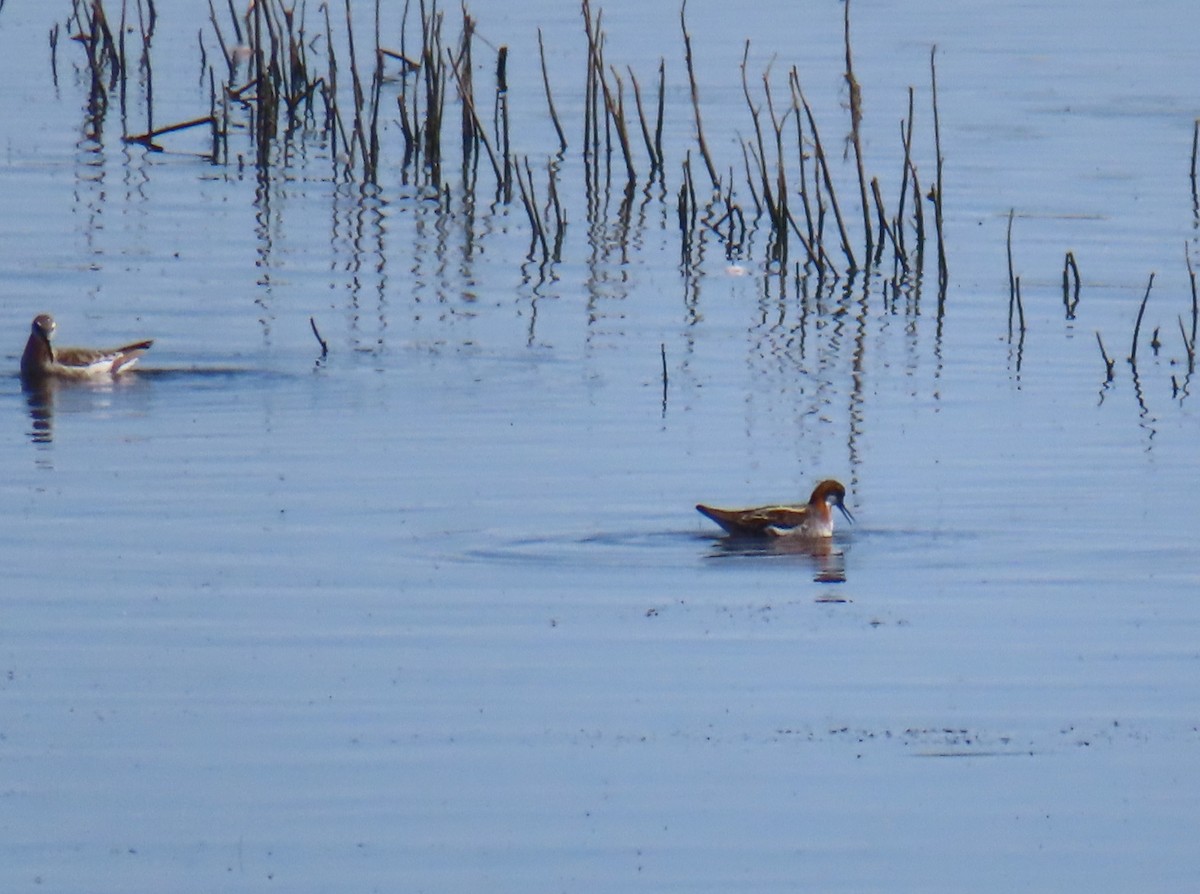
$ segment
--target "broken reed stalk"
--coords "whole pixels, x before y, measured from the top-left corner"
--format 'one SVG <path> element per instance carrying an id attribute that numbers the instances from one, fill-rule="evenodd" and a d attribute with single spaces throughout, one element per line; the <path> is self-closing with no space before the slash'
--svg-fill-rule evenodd
<path id="1" fill-rule="evenodd" d="M 1136 318 L 1128 361 L 1131 365 L 1136 366 L 1136 360 L 1137 346 L 1140 328 L 1147 303 L 1153 283 L 1155 274 L 1151 272 L 1148 283 Z"/>
<path id="2" fill-rule="evenodd" d="M 372 78 L 370 107 L 371 117 L 368 133 L 369 137 L 367 156 L 364 172 L 364 178 L 367 182 L 376 183 L 377 173 L 380 156 L 379 129 L 379 110 L 384 73 L 383 69 L 384 57 L 381 47 L 381 26 L 380 22 L 381 0 L 375 0 L 374 15 L 374 48 L 375 67 Z M 292 46 L 296 46 L 296 42 L 292 42 Z"/>
<path id="3" fill-rule="evenodd" d="M 532 260 L 533 247 L 540 244 L 544 261 L 550 259 L 550 250 L 536 205 L 536 197 L 533 191 L 532 177 L 527 158 L 524 163 L 524 174 L 520 162 L 514 166 L 515 176 L 522 201 L 530 221 L 532 232 L 530 256 Z"/>
<path id="4" fill-rule="evenodd" d="M 59 85 L 58 81 L 57 58 L 57 52 L 60 27 L 56 22 L 51 28 L 49 34 L 49 40 L 51 55 L 51 67 L 53 84 L 57 92 Z"/>
<path id="5" fill-rule="evenodd" d="M 890 240 L 893 246 L 895 262 L 907 270 L 908 266 L 907 260 L 903 255 L 897 242 L 896 237 L 887 219 L 880 185 L 877 177 L 873 177 L 871 181 L 871 190 L 877 217 L 877 223 L 879 230 L 879 238 L 876 248 L 875 263 L 880 262 L 886 241 Z"/>
<path id="6" fill-rule="evenodd" d="M 500 155 L 503 160 L 503 195 L 506 202 L 511 200 L 511 141 L 507 97 L 508 90 L 507 81 L 507 61 L 508 51 L 507 46 L 500 46 L 497 59 L 494 124 Z M 532 190 L 532 178 L 530 177 L 530 187 Z M 464 76 L 468 76 L 464 69 Z M 528 160 L 526 166 L 528 170 Z"/>
<path id="7" fill-rule="evenodd" d="M 792 110 L 796 125 L 798 163 L 800 186 L 799 194 L 804 211 L 807 238 L 801 237 L 811 260 L 815 260 L 818 271 L 823 270 L 819 255 L 814 259 L 813 247 L 818 244 L 815 230 L 806 170 L 806 160 L 809 154 L 805 151 L 803 119 L 799 113 L 800 104 L 798 100 L 799 88 L 799 79 L 797 67 L 793 66 L 789 72 L 789 87 L 792 97 Z"/>
<path id="8" fill-rule="evenodd" d="M 1008 331 L 1011 338 L 1014 310 L 1018 303 L 1018 289 L 1017 280 L 1014 274 L 1014 270 L 1012 246 L 1012 232 L 1015 209 L 1010 209 L 1006 234 L 1006 250 L 1010 291 L 1010 298 L 1008 308 Z"/>
<path id="9" fill-rule="evenodd" d="M 502 190 L 504 183 L 504 173 L 479 118 L 472 93 L 466 91 L 462 81 L 462 75 L 456 62 L 450 50 L 446 50 L 446 61 L 457 84 L 461 100 L 468 109 L 473 121 L 475 132 L 480 142 L 483 146 L 491 163 L 496 180 L 498 190 Z M 438 88 L 444 92 L 444 86 Z M 435 182 L 440 186 L 440 179 Z M 426 127 L 431 126 L 427 123 Z"/>
<path id="10" fill-rule="evenodd" d="M 328 47 L 329 56 L 326 77 L 322 86 L 326 111 L 326 130 L 330 143 L 330 156 L 336 172 L 342 147 L 346 147 L 349 143 L 343 123 L 338 100 L 338 60 L 333 44 L 329 42 Z M 326 34 L 332 33 L 330 5 L 326 2 L 322 7 L 324 17 Z M 403 108 L 401 108 L 401 117 L 403 117 Z"/>
<path id="11" fill-rule="evenodd" d="M 622 78 L 616 70 L 612 68 L 611 73 L 616 83 L 616 90 L 615 95 L 608 89 L 607 79 L 602 79 L 606 108 L 613 124 L 623 156 L 626 168 L 627 181 L 632 183 L 636 178 L 636 173 L 633 163 L 631 144 L 629 137 L 624 105 L 624 87 Z"/>
<path id="12" fill-rule="evenodd" d="M 913 187 L 913 205 L 914 223 L 916 235 L 916 265 L 918 269 L 923 266 L 923 262 L 926 231 L 920 184 L 915 165 L 910 165 L 910 171 Z"/>
<path id="13" fill-rule="evenodd" d="M 663 404 L 665 409 L 667 399 L 669 379 L 665 346 L 665 341 L 660 344 L 661 371 L 662 379 Z"/>
<path id="14" fill-rule="evenodd" d="M 310 325 L 313 333 L 321 348 L 321 357 L 324 358 L 328 356 L 328 345 L 321 335 L 315 322 L 315 317 L 310 316 Z"/>
<path id="15" fill-rule="evenodd" d="M 762 77 L 765 99 L 774 139 L 775 175 L 774 201 L 771 237 L 769 245 L 769 259 L 786 266 L 788 255 L 788 234 L 791 217 L 788 201 L 789 192 L 783 145 L 783 129 L 789 112 L 785 114 L 783 120 L 777 115 L 774 105 L 768 70 Z"/>
<path id="16" fill-rule="evenodd" d="M 250 28 L 252 57 L 254 64 L 254 93 L 256 101 L 253 126 L 256 143 L 257 170 L 265 172 L 269 169 L 271 143 L 276 133 L 276 111 L 277 107 L 270 67 L 271 59 L 266 55 L 264 35 L 269 20 L 264 11 L 264 4 L 255 3 Z"/>
<path id="17" fill-rule="evenodd" d="M 365 96 L 357 62 L 356 47 L 353 32 L 351 0 L 345 0 L 344 5 L 347 36 L 347 41 L 354 107 L 354 117 L 352 131 L 352 144 L 349 155 L 354 158 L 355 148 L 362 153 L 364 160 L 364 170 L 368 162 L 368 140 L 363 118 L 365 103 Z"/>
<path id="18" fill-rule="evenodd" d="M 595 175 L 599 157 L 599 101 L 591 45 L 593 40 L 590 8 L 587 0 L 583 0 L 581 6 L 585 27 L 585 35 L 588 45 L 585 84 L 583 154 L 586 177 L 590 186 Z"/>
<path id="19" fill-rule="evenodd" d="M 943 301 L 948 283 L 948 270 L 944 239 L 943 208 L 943 160 L 940 137 L 940 119 L 937 96 L 936 59 L 936 44 L 931 48 L 930 59 L 931 82 L 936 168 L 934 195 L 935 227 L 937 242 L 938 262 L 939 304 Z"/>
<path id="20" fill-rule="evenodd" d="M 442 49 L 442 34 L 443 14 L 436 10 L 436 0 L 427 12 L 424 0 L 421 0 L 422 38 L 422 56 L 421 69 L 425 91 L 424 126 L 421 130 L 424 145 L 425 167 L 433 186 L 440 188 L 442 159 L 441 145 L 440 141 L 446 82 Z M 482 128 L 472 100 L 470 102 L 476 125 L 482 138 Z M 462 77 L 454 68 L 452 57 L 449 62 L 462 91 Z M 497 168 L 497 179 L 500 180 L 500 173 L 493 157 L 493 166 Z"/>
<path id="21" fill-rule="evenodd" d="M 851 119 L 850 141 L 854 152 L 860 191 L 860 202 L 863 221 L 865 244 L 865 256 L 870 259 L 874 252 L 874 242 L 872 232 L 870 207 L 861 140 L 862 99 L 860 86 L 853 73 L 850 33 L 850 0 L 844 0 L 844 44 L 846 69 L 844 76 L 849 92 L 849 108 Z"/>
<path id="22" fill-rule="evenodd" d="M 585 171 L 590 197 L 599 196 L 601 151 L 600 128 L 603 115 L 605 171 L 611 173 L 612 143 L 612 104 L 610 94 L 605 78 L 605 66 L 603 55 L 604 34 L 601 26 L 602 11 L 593 18 L 588 0 L 582 0 L 581 9 L 584 19 L 587 48 L 587 65 L 585 113 Z"/>
<path id="23" fill-rule="evenodd" d="M 583 0 L 581 6 L 584 16 L 589 58 L 588 64 L 590 84 L 597 100 L 602 101 L 605 114 L 606 150 L 606 160 L 611 158 L 611 135 L 615 133 L 626 167 L 627 182 L 633 182 L 636 177 L 624 106 L 624 87 L 622 78 L 615 68 L 609 70 L 603 56 L 604 33 L 601 27 L 601 13 L 592 19 L 588 0 Z M 610 72 L 616 86 L 615 90 L 610 86 L 608 76 Z M 598 127 L 598 122 L 593 121 L 592 128 Z M 594 103 L 588 108 L 595 109 Z"/>
<path id="24" fill-rule="evenodd" d="M 140 144 L 152 148 L 156 148 L 153 143 L 154 139 L 167 134 L 208 124 L 215 124 L 215 117 L 212 113 L 208 115 L 171 125 L 150 130 L 140 134 L 123 136 L 123 142 L 130 144 Z"/>
<path id="25" fill-rule="evenodd" d="M 687 150 L 682 167 L 682 180 L 679 190 L 677 207 L 681 236 L 681 251 L 684 263 L 687 263 L 698 217 L 698 210 L 691 168 L 691 151 Z"/>
<path id="26" fill-rule="evenodd" d="M 232 82 L 235 72 L 236 66 L 236 62 L 233 51 L 229 48 L 224 38 L 215 9 L 213 4 L 213 0 L 209 0 L 209 15 L 211 24 L 223 57 L 229 69 L 229 81 Z"/>
<path id="27" fill-rule="evenodd" d="M 1193 346 L 1196 344 L 1198 316 L 1200 316 L 1200 303 L 1198 303 L 1197 282 L 1197 277 L 1190 258 L 1190 250 L 1188 245 L 1185 241 L 1185 260 L 1189 278 L 1192 308 L 1190 341 Z"/>
<path id="28" fill-rule="evenodd" d="M 1095 333 L 1098 344 L 1106 369 L 1106 383 L 1112 382 L 1114 377 L 1114 367 L 1115 361 L 1109 357 L 1106 351 L 1099 330 Z"/>
<path id="29" fill-rule="evenodd" d="M 777 217 L 774 198 L 766 167 L 766 155 L 760 119 L 760 108 L 754 103 L 749 90 L 747 76 L 747 65 L 751 42 L 747 39 L 744 43 L 743 59 L 740 67 L 743 95 L 751 116 L 757 148 L 757 153 L 752 148 L 748 153 L 744 152 L 749 169 L 748 156 L 753 155 L 755 162 L 755 171 L 753 177 L 747 169 L 747 178 L 753 194 L 755 179 L 761 185 L 763 202 L 766 206 L 773 230 L 777 227 Z M 759 200 L 755 192 L 756 206 Z"/>
<path id="30" fill-rule="evenodd" d="M 848 262 L 848 270 L 852 272 L 859 269 L 837 200 L 831 173 L 821 141 L 819 132 L 811 107 L 799 85 L 798 79 L 794 79 L 794 100 L 798 98 L 808 122 L 812 140 L 817 169 L 834 213 L 835 220 L 838 228 L 843 250 Z M 818 243 L 820 240 L 821 227 L 818 227 Z"/>
<path id="31" fill-rule="evenodd" d="M 665 60 L 660 57 L 659 72 L 658 98 L 655 133 L 655 155 L 658 161 L 659 170 L 661 174 L 665 163 L 665 158 L 662 141 L 665 105 Z"/>
<path id="32" fill-rule="evenodd" d="M 896 215 L 893 225 L 893 234 L 896 250 L 906 270 L 908 269 L 906 245 L 903 222 L 907 197 L 910 167 L 912 166 L 911 152 L 914 116 L 914 102 L 915 90 L 911 85 L 908 89 L 908 113 L 906 119 L 901 121 L 901 140 L 904 149 L 901 182 Z M 919 207 L 920 199 L 914 188 L 914 203 Z"/>
<path id="33" fill-rule="evenodd" d="M 1194 216 L 1200 216 L 1200 193 L 1198 193 L 1197 180 L 1197 175 L 1198 153 L 1200 153 L 1200 117 L 1194 121 L 1190 177 L 1192 192 Z"/>
<path id="34" fill-rule="evenodd" d="M 542 32 L 540 26 L 537 31 L 538 37 L 538 43 L 542 77 L 550 117 L 558 137 L 560 146 L 560 152 L 565 152 L 568 146 L 564 130 L 558 116 L 554 103 L 549 80 Z"/>
<path id="35" fill-rule="evenodd" d="M 127 3 L 122 3 L 120 19 L 117 30 L 117 53 L 122 73 L 119 84 L 119 103 L 122 119 L 125 119 L 127 112 L 127 86 L 128 80 L 124 73 L 128 70 L 125 40 L 127 27 L 126 23 Z M 148 128 L 153 126 L 152 117 L 147 117 Z M 153 114 L 149 110 L 153 105 L 148 101 L 148 115 Z M 146 67 L 143 59 L 143 77 L 146 73 Z M 153 94 L 150 87 L 148 96 Z"/>
<path id="36" fill-rule="evenodd" d="M 627 70 L 634 95 L 636 109 L 643 140 L 650 162 L 651 175 L 661 170 L 662 160 L 657 151 L 654 140 L 651 135 L 649 125 L 646 118 L 642 100 L 640 86 L 632 67 L 628 67 Z"/>
<path id="37" fill-rule="evenodd" d="M 690 33 L 688 31 L 686 23 L 686 0 L 682 0 L 680 12 L 680 23 L 684 39 L 685 55 L 685 60 L 692 102 L 698 147 L 707 169 L 714 193 L 720 190 L 720 179 L 717 174 L 715 166 L 710 155 L 704 133 L 699 100 L 699 92 L 695 75 Z"/>
<path id="38" fill-rule="evenodd" d="M 1182 316 L 1178 316 L 1177 319 L 1181 336 L 1188 358 L 1188 371 L 1189 375 L 1194 372 L 1195 364 L 1195 349 L 1194 342 L 1189 339 L 1183 320 Z"/>
<path id="39" fill-rule="evenodd" d="M 1081 279 L 1073 252 L 1068 251 L 1065 256 L 1062 278 L 1063 300 L 1067 320 L 1074 320 L 1076 309 L 1080 299 Z"/>
<path id="40" fill-rule="evenodd" d="M 562 254 L 562 248 L 567 225 L 567 219 L 558 193 L 557 180 L 558 166 L 551 160 L 547 160 L 548 198 L 549 207 L 554 211 L 555 229 L 555 240 L 552 255 L 552 260 L 561 262 Z"/>

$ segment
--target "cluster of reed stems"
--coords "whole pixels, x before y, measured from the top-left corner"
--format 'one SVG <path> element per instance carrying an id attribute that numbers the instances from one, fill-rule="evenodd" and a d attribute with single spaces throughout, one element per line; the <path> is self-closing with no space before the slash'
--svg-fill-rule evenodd
<path id="1" fill-rule="evenodd" d="M 244 129 L 251 137 L 259 176 L 268 176 L 294 139 L 316 136 L 327 143 L 337 177 L 376 183 L 383 165 L 381 127 L 398 125 L 404 151 L 392 168 L 403 182 L 446 193 L 447 139 L 457 134 L 461 189 L 472 198 L 479 187 L 481 162 L 490 172 L 497 202 L 522 204 L 531 229 L 530 256 L 550 262 L 561 260 L 568 219 L 559 182 L 570 141 L 556 106 L 541 33 L 538 40 L 546 107 L 558 144 L 539 161 L 514 149 L 508 110 L 507 47 L 499 46 L 488 116 L 475 66 L 477 23 L 463 5 L 458 40 L 446 39 L 446 17 L 436 0 L 406 0 L 398 50 L 382 45 L 379 0 L 375 0 L 373 52 L 365 55 L 356 44 L 351 0 L 344 0 L 335 23 L 336 0 L 321 3 L 317 25 L 306 21 L 307 6 L 278 0 L 256 0 L 240 11 L 231 0 L 208 1 L 208 34 L 200 32 L 201 78 L 210 92 L 207 114 L 155 127 L 151 51 L 157 14 L 153 0 L 121 0 L 119 26 L 111 26 L 104 0 L 75 0 L 67 29 L 86 49 L 94 116 L 101 119 L 111 92 L 118 89 L 124 113 L 129 69 L 124 42 L 127 32 L 141 38 L 139 59 L 146 128 L 123 138 L 156 150 L 163 136 L 192 128 L 209 128 L 213 164 L 230 163 L 230 133 Z M 893 208 L 888 207 L 879 178 L 868 174 L 862 135 L 863 101 L 851 50 L 850 1 L 844 0 L 844 75 L 849 97 L 849 134 L 857 189 L 851 198 L 838 193 L 839 178 L 795 66 L 788 71 L 782 97 L 776 95 L 769 68 L 755 83 L 748 69 L 750 45 L 746 43 L 740 75 L 753 135 L 741 141 L 742 173 L 719 170 L 707 138 L 685 1 L 679 15 L 695 142 L 683 152 L 677 198 L 682 257 L 690 265 L 694 247 L 704 232 L 716 234 L 732 257 L 746 252 L 747 234 L 765 227 L 768 269 L 786 270 L 798 246 L 796 268 L 832 277 L 879 268 L 889 253 L 895 281 L 919 280 L 928 240 L 924 200 L 932 202 L 940 298 L 944 298 L 948 278 L 942 219 L 942 159 L 937 105 L 936 48 L 930 55 L 935 171 L 924 193 L 914 156 L 915 90 L 909 88 L 907 116 L 900 123 L 899 144 L 903 156 Z M 602 12 L 580 0 L 586 55 L 581 151 L 589 220 L 604 207 L 614 183 L 621 197 L 617 219 L 626 221 L 639 179 L 664 186 L 668 162 L 663 138 L 668 64 L 660 58 L 654 87 L 646 92 L 633 69 L 608 62 Z M 385 83 L 395 83 L 394 107 L 385 107 Z M 58 28 L 51 32 L 52 59 L 57 72 Z M 221 58 L 210 64 L 207 47 L 215 44 Z M 414 33 L 409 35 L 410 7 L 415 1 Z M 692 162 L 703 165 L 700 187 Z M 137 30 L 126 27 L 130 12 L 136 17 Z M 448 110 L 457 103 L 457 129 Z"/>
<path id="2" fill-rule="evenodd" d="M 1177 314 L 1176 322 L 1186 361 L 1186 374 L 1182 383 L 1172 375 L 1172 396 L 1187 394 L 1187 383 L 1195 372 L 1197 336 L 1200 325 L 1200 293 L 1189 244 L 1185 243 L 1184 255 L 1190 288 L 1190 322 L 1186 322 L 1183 314 Z M 1009 211 L 1006 241 L 1009 283 L 1008 336 L 1011 343 L 1015 332 L 1018 339 L 1018 368 L 1020 352 L 1026 330 L 1026 321 L 1021 293 L 1021 278 L 1015 271 L 1012 245 L 1015 209 Z M 1066 251 L 1060 280 L 1065 320 L 1076 321 L 1081 297 L 1082 279 L 1074 252 Z M 1151 271 L 1134 319 L 1129 351 L 1126 359 L 1139 394 L 1138 401 L 1144 404 L 1138 379 L 1138 351 L 1142 341 L 1141 332 L 1156 275 Z M 1100 330 L 1095 330 L 1095 336 L 1104 366 L 1106 387 L 1116 379 L 1116 360 L 1107 351 Z M 1162 347 L 1161 325 L 1154 328 L 1148 344 L 1156 356 Z M 1200 204 L 1193 199 L 1197 220 L 1200 220 Z M 1193 180 L 1195 176 L 1195 147 L 1193 153 Z"/>

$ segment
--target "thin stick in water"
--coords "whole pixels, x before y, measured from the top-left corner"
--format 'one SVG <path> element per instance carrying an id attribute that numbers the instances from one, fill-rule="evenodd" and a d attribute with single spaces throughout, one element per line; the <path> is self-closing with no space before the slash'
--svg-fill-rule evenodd
<path id="1" fill-rule="evenodd" d="M 1115 361 L 1109 358 L 1106 351 L 1099 330 L 1095 333 L 1098 344 L 1106 369 L 1106 383 L 1112 382 L 1114 375 L 1114 365 Z"/>
<path id="2" fill-rule="evenodd" d="M 538 32 L 538 42 L 543 82 L 550 116 L 558 137 L 560 145 L 560 151 L 566 151 L 568 144 L 554 104 L 548 74 L 542 32 L 539 27 Z"/>
<path id="3" fill-rule="evenodd" d="M 1140 328 L 1146 306 L 1153 283 L 1155 274 L 1151 272 L 1147 287 L 1139 309 L 1135 324 L 1128 362 L 1132 365 L 1136 366 L 1136 359 L 1137 345 Z"/>
<path id="4" fill-rule="evenodd" d="M 321 348 L 321 354 L 322 358 L 326 357 L 328 353 L 328 344 L 322 337 L 315 322 L 315 317 L 310 316 L 310 325 L 313 333 Z"/>
<path id="5" fill-rule="evenodd" d="M 686 20 L 686 0 L 682 0 L 680 12 L 680 22 L 683 33 L 685 48 L 685 60 L 688 76 L 693 107 L 697 141 L 699 150 L 707 168 L 714 191 L 720 191 L 720 180 L 708 149 L 703 130 L 699 99 L 699 93 L 694 68 L 690 34 L 687 29 Z"/>
<path id="6" fill-rule="evenodd" d="M 937 98 L 936 59 L 936 44 L 931 49 L 930 59 L 936 171 L 934 194 L 935 225 L 937 241 L 939 282 L 939 303 L 944 299 L 948 281 L 948 270 L 944 240 L 943 215 L 943 160 L 940 137 L 940 119 Z"/>
<path id="7" fill-rule="evenodd" d="M 1075 317 L 1076 309 L 1080 299 L 1081 279 L 1073 252 L 1067 251 L 1065 258 L 1062 277 L 1063 291 L 1063 299 L 1067 319 L 1072 321 Z"/>

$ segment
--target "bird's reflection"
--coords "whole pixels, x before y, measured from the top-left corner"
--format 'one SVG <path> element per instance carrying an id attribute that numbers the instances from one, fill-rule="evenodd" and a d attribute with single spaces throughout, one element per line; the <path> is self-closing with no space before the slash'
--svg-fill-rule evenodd
<path id="1" fill-rule="evenodd" d="M 842 583 L 846 581 L 845 553 L 829 538 L 727 536 L 716 538 L 707 556 L 713 559 L 795 557 L 806 560 L 813 569 L 813 580 L 819 583 Z"/>
<path id="2" fill-rule="evenodd" d="M 23 380 L 22 384 L 28 407 L 31 423 L 28 435 L 33 443 L 43 445 L 53 443 L 53 427 L 55 392 L 57 383 L 50 379 L 43 379 L 38 381 Z"/>
<path id="3" fill-rule="evenodd" d="M 54 424 L 56 415 L 102 411 L 110 408 L 115 392 L 135 388 L 139 377 L 137 373 L 126 373 L 120 377 L 81 381 L 63 380 L 53 377 L 23 378 L 21 382 L 30 419 L 30 425 L 27 434 L 33 444 L 42 446 L 51 445 L 54 440 Z"/>

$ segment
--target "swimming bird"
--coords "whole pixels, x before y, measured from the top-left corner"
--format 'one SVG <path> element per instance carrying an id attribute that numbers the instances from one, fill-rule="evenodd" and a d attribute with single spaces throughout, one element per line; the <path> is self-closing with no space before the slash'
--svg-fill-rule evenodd
<path id="1" fill-rule="evenodd" d="M 91 380 L 116 376 L 133 366 L 141 355 L 152 346 L 152 340 L 146 340 L 111 349 L 95 349 L 66 347 L 55 349 L 50 342 L 57 325 L 51 315 L 43 313 L 33 319 L 30 335 L 21 358 L 21 377 L 27 381 L 37 381 L 53 377 L 62 379 Z"/>
<path id="2" fill-rule="evenodd" d="M 777 505 L 743 509 L 721 509 L 699 504 L 695 508 L 732 535 L 751 536 L 816 538 L 830 538 L 834 528 L 831 507 L 835 506 L 853 523 L 853 517 L 844 504 L 845 488 L 840 482 L 831 479 L 820 482 L 814 489 L 806 505 Z"/>

